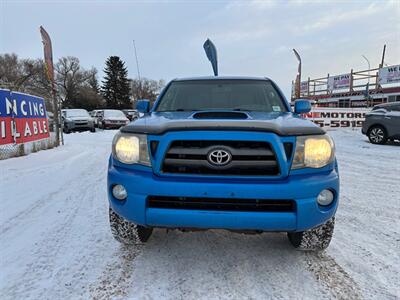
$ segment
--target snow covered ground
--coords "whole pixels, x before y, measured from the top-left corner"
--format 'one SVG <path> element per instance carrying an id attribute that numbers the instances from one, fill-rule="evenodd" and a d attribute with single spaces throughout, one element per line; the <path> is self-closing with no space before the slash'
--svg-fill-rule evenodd
<path id="1" fill-rule="evenodd" d="M 95 133 L 79 133 L 66 135 L 66 146 L 31 154 L 27 156 L 0 161 L 0 294 L 2 299 L 252 299 L 400 299 L 400 145 L 377 146 L 370 144 L 360 131 L 330 131 L 335 141 L 340 165 L 342 189 L 334 237 L 327 251 L 319 255 L 299 252 L 292 249 L 283 233 L 268 233 L 257 235 L 247 235 L 215 230 L 206 232 L 182 233 L 174 231 L 155 230 L 147 245 L 133 249 L 126 248 L 115 242 L 109 231 L 106 192 L 106 170 L 111 140 L 116 131 L 102 131 Z"/>

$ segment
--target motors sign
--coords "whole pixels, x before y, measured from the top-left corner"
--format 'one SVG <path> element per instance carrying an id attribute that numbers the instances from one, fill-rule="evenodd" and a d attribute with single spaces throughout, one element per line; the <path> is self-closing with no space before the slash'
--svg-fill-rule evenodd
<path id="1" fill-rule="evenodd" d="M 330 128 L 349 128 L 362 127 L 363 123 L 365 120 L 365 114 L 369 111 L 368 109 L 354 108 L 313 108 L 311 112 L 303 115 L 305 118 L 309 119 L 321 127 Z"/>
<path id="2" fill-rule="evenodd" d="M 49 138 L 48 122 L 44 99 L 30 95 L 0 89 L 0 145 L 11 144 L 17 144 Z"/>
<path id="3" fill-rule="evenodd" d="M 385 84 L 396 83 L 400 82 L 400 65 L 393 65 L 395 66 L 390 66 L 383 68 L 379 69 L 378 80 L 380 85 L 381 84 Z"/>
<path id="4" fill-rule="evenodd" d="M 352 74 L 342 74 L 344 75 L 330 76 L 328 78 L 327 86 L 329 91 L 348 88 L 350 87 L 351 75 Z"/>

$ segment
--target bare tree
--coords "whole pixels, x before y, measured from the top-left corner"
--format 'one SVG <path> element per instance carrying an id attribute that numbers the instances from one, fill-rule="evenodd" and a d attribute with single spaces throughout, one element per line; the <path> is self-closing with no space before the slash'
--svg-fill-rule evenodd
<path id="1" fill-rule="evenodd" d="M 63 57 L 56 63 L 56 83 L 61 102 L 64 107 L 75 107 L 92 109 L 103 105 L 103 100 L 100 94 L 97 78 L 97 70 L 94 68 L 87 70 L 83 69 L 79 63 L 79 59 L 75 57 Z M 31 94 L 45 98 L 47 110 L 51 110 L 52 106 L 49 101 L 52 97 L 52 88 L 45 72 L 45 66 L 42 59 L 19 59 L 16 54 L 5 54 L 0 56 L 0 87 L 12 90 Z"/>
<path id="2" fill-rule="evenodd" d="M 87 71 L 81 68 L 80 65 L 79 58 L 69 56 L 60 58 L 55 67 L 56 73 L 56 81 L 63 106 L 68 107 L 78 107 L 77 99 L 80 87 L 84 85 L 84 84 L 93 74 L 89 71 Z"/>
<path id="3" fill-rule="evenodd" d="M 17 54 L 5 54 L 0 56 L 0 84 L 10 89 L 22 91 L 24 89 L 28 80 L 35 75 L 36 70 L 35 67 L 35 61 L 27 59 L 25 60 L 19 60 Z"/>
<path id="4" fill-rule="evenodd" d="M 34 60 L 30 59 L 19 59 L 16 54 L 5 54 L 0 56 L 0 87 L 9 89 L 13 91 L 17 91 L 36 95 L 45 98 L 47 108 L 51 110 L 51 106 L 49 100 L 51 97 L 51 85 L 44 71 L 44 65 L 43 60 L 39 59 Z"/>
<path id="5" fill-rule="evenodd" d="M 130 80 L 131 90 L 133 101 L 135 102 L 139 99 L 147 99 L 151 101 L 152 103 L 154 102 L 161 91 L 165 84 L 164 80 L 154 80 L 145 78 L 141 78 L 141 80 L 136 79 L 132 80 Z"/>

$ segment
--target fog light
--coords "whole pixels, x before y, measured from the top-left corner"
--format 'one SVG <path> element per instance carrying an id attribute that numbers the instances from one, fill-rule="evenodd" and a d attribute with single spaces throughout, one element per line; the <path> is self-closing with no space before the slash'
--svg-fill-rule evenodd
<path id="1" fill-rule="evenodd" d="M 317 199 L 318 204 L 325 206 L 329 205 L 333 202 L 334 198 L 334 196 L 333 192 L 327 189 L 325 189 L 321 191 L 318 196 Z"/>
<path id="2" fill-rule="evenodd" d="M 117 184 L 119 185 L 115 185 L 112 189 L 112 193 L 115 198 L 119 200 L 125 200 L 127 197 L 127 192 L 124 186 Z"/>

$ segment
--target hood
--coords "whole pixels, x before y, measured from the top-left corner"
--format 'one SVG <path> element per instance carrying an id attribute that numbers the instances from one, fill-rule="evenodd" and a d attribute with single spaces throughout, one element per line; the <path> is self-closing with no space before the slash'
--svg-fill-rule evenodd
<path id="1" fill-rule="evenodd" d="M 119 117 L 106 117 L 102 118 L 105 120 L 114 121 L 129 121 L 129 119 L 125 117 L 121 117 L 123 116 Z"/>
<path id="2" fill-rule="evenodd" d="M 202 111 L 200 112 L 153 112 L 133 122 L 121 129 L 122 132 L 133 133 L 141 133 L 159 135 L 169 131 L 198 130 L 226 130 L 251 131 L 272 132 L 282 136 L 301 135 L 324 134 L 324 130 L 310 121 L 290 112 L 275 112 L 271 113 L 259 112 L 214 111 Z"/>
<path id="3" fill-rule="evenodd" d="M 92 117 L 88 116 L 73 116 L 69 117 L 66 117 L 67 120 L 76 121 L 91 121 L 92 119 Z"/>

